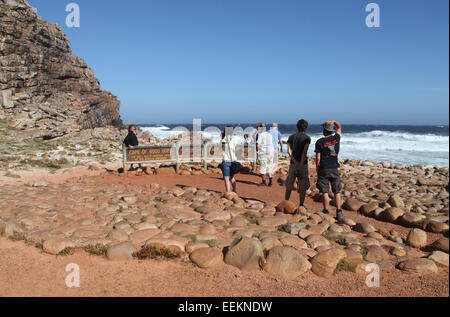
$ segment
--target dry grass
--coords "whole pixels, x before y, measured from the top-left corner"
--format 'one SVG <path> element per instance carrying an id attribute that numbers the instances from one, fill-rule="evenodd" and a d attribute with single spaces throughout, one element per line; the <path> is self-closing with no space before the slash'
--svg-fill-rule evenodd
<path id="1" fill-rule="evenodd" d="M 169 248 L 161 246 L 157 246 L 151 245 L 153 246 L 145 246 L 139 251 L 133 254 L 133 256 L 141 260 L 150 259 L 164 260 L 167 259 L 173 259 L 181 257 L 182 252 L 181 251 L 174 248 Z"/>

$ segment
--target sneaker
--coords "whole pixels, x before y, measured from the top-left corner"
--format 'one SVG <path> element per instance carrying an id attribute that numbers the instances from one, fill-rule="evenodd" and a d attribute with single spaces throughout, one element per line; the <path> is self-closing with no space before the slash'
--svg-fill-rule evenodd
<path id="1" fill-rule="evenodd" d="M 329 215 L 329 211 L 328 210 L 324 210 L 322 211 L 325 215 Z"/>
<path id="2" fill-rule="evenodd" d="M 127 171 L 134 172 L 132 171 L 137 171 L 137 169 L 133 167 L 131 168 Z"/>
<path id="3" fill-rule="evenodd" d="M 338 210 L 340 211 L 337 211 L 337 215 L 336 219 L 340 222 L 342 222 L 344 218 L 344 216 L 342 210 Z"/>

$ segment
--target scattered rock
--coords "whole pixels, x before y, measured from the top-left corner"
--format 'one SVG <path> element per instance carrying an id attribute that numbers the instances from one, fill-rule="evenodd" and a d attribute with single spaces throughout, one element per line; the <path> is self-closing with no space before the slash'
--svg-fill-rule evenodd
<path id="1" fill-rule="evenodd" d="M 295 204 L 290 201 L 282 201 L 276 208 L 277 212 L 283 213 L 286 214 L 293 214 L 297 211 L 297 207 L 296 204 Z"/>
<path id="2" fill-rule="evenodd" d="M 312 258 L 311 262 L 312 266 L 312 271 L 317 275 L 321 277 L 330 278 L 334 273 L 339 262 L 346 257 L 346 252 L 341 249 L 336 249 L 334 248 L 321 252 Z"/>
<path id="3" fill-rule="evenodd" d="M 343 203 L 343 208 L 347 210 L 354 211 L 358 211 L 361 207 L 362 205 L 363 204 L 356 199 L 354 198 L 348 198 L 344 204 Z"/>
<path id="4" fill-rule="evenodd" d="M 292 280 L 303 274 L 311 269 L 311 265 L 305 257 L 304 257 L 292 247 L 275 247 L 269 251 L 266 261 L 264 264 L 263 269 L 267 272 L 281 277 L 288 280 Z"/>
<path id="5" fill-rule="evenodd" d="M 392 207 L 387 209 L 382 213 L 384 219 L 389 222 L 393 222 L 397 221 L 397 219 L 404 215 L 404 211 L 401 209 L 396 207 Z"/>
<path id="6" fill-rule="evenodd" d="M 202 268 L 210 268 L 215 267 L 223 263 L 223 256 L 222 252 L 218 249 L 214 248 L 201 248 L 194 251 L 190 254 L 190 257 L 191 261 L 197 265 Z"/>
<path id="7" fill-rule="evenodd" d="M 46 253 L 53 255 L 57 255 L 61 253 L 64 250 L 68 248 L 73 248 L 77 245 L 71 240 L 67 239 L 62 239 L 54 238 L 56 239 L 52 239 L 46 240 L 43 244 L 43 251 Z"/>
<path id="8" fill-rule="evenodd" d="M 407 243 L 411 246 L 415 248 L 421 248 L 427 245 L 427 234 L 423 230 L 417 229 L 412 229 L 409 233 L 407 239 Z"/>
<path id="9" fill-rule="evenodd" d="M 417 258 L 415 259 L 410 259 L 400 263 L 398 266 L 399 269 L 407 273 L 416 274 L 424 274 L 422 275 L 428 274 L 437 273 L 438 269 L 436 265 L 432 260 L 421 258 Z"/>
<path id="10" fill-rule="evenodd" d="M 431 255 L 427 258 L 435 262 L 436 264 L 447 267 L 449 266 L 449 254 L 439 251 L 433 251 Z"/>
<path id="11" fill-rule="evenodd" d="M 263 249 L 262 245 L 260 241 L 252 238 L 243 237 L 234 241 L 232 245 L 229 248 L 225 256 L 225 262 L 242 270 L 260 270 L 260 261 L 264 258 Z"/>
<path id="12" fill-rule="evenodd" d="M 109 260 L 115 261 L 119 261 L 130 260 L 133 258 L 133 254 L 137 251 L 136 249 L 132 243 L 128 241 L 124 242 L 123 242 L 111 247 L 107 250 L 106 255 Z"/>
<path id="13" fill-rule="evenodd" d="M 404 208 L 405 206 L 403 199 L 399 196 L 399 195 L 395 194 L 391 196 L 390 196 L 387 202 L 391 207 L 400 208 Z"/>

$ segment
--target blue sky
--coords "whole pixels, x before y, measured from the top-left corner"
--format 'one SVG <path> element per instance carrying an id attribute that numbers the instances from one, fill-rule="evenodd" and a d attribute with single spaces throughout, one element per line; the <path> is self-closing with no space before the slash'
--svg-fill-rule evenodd
<path id="1" fill-rule="evenodd" d="M 68 36 L 74 53 L 84 58 L 100 80 L 103 89 L 111 91 L 121 100 L 121 114 L 126 123 L 189 123 L 194 117 L 210 123 L 267 122 L 293 123 L 302 117 L 313 123 L 334 119 L 350 124 L 448 124 L 449 104 L 449 0 L 397 0 L 393 1 L 329 0 L 144 0 L 117 1 L 97 0 L 29 0 L 42 18 L 60 25 Z M 365 24 L 366 15 L 365 8 L 370 1 L 378 3 L 381 10 L 381 28 L 368 28 Z M 70 1 L 79 4 L 81 11 L 81 28 L 67 28 L 65 7 Z"/>

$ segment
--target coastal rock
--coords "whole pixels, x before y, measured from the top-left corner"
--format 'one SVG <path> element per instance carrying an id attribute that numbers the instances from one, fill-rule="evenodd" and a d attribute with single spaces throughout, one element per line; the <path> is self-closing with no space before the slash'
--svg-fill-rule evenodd
<path id="1" fill-rule="evenodd" d="M 389 222 L 394 222 L 399 218 L 404 215 L 405 212 L 401 209 L 396 207 L 391 207 L 387 209 L 382 214 L 384 219 Z"/>
<path id="2" fill-rule="evenodd" d="M 412 229 L 409 233 L 407 239 L 407 243 L 411 246 L 415 248 L 421 248 L 427 245 L 427 235 L 425 231 L 418 229 Z"/>
<path id="3" fill-rule="evenodd" d="M 400 208 L 404 208 L 405 206 L 403 199 L 399 196 L 399 195 L 395 194 L 391 196 L 390 196 L 387 202 L 391 207 Z"/>
<path id="4" fill-rule="evenodd" d="M 289 201 L 283 201 L 279 204 L 278 204 L 276 208 L 277 212 L 283 213 L 286 214 L 293 214 L 296 212 L 297 208 L 297 207 L 293 202 Z"/>
<path id="5" fill-rule="evenodd" d="M 379 263 L 389 258 L 389 254 L 381 247 L 376 245 L 369 245 L 367 248 L 367 252 L 364 257 L 364 259 L 372 263 Z"/>
<path id="6" fill-rule="evenodd" d="M 370 216 L 378 207 L 379 209 L 379 203 L 375 202 L 371 202 L 373 203 L 369 203 L 362 206 L 359 211 L 364 215 L 366 216 Z"/>
<path id="7" fill-rule="evenodd" d="M 446 253 L 449 254 L 449 239 L 447 238 L 442 238 L 437 240 L 428 247 L 431 251 L 441 251 Z"/>
<path id="8" fill-rule="evenodd" d="M 435 262 L 436 264 L 447 267 L 449 266 L 449 254 L 439 251 L 435 251 L 427 258 Z"/>
<path id="9" fill-rule="evenodd" d="M 194 251 L 190 254 L 190 260 L 197 265 L 202 268 L 210 268 L 215 267 L 223 263 L 223 256 L 222 252 L 218 249 L 214 248 L 201 248 Z"/>
<path id="10" fill-rule="evenodd" d="M 344 209 L 352 211 L 358 211 L 361 207 L 362 205 L 363 204 L 356 199 L 354 198 L 350 198 L 348 199 L 347 199 L 343 206 Z"/>
<path id="11" fill-rule="evenodd" d="M 0 38 L 4 40 L 0 44 L 2 54 L 0 66 L 0 104 L 8 117 L 20 129 L 27 135 L 33 138 L 41 138 L 50 139 L 63 136 L 84 129 L 89 129 L 108 126 L 122 126 L 119 112 L 120 103 L 111 93 L 101 90 L 99 80 L 94 77 L 94 73 L 80 57 L 74 55 L 71 50 L 68 39 L 59 26 L 42 20 L 28 3 L 22 0 L 18 1 L 0 1 Z M 10 5 L 15 2 L 19 5 Z"/>
<path id="12" fill-rule="evenodd" d="M 131 242 L 127 241 L 128 242 L 123 242 L 109 248 L 106 253 L 107 258 L 112 261 L 117 261 L 130 260 L 133 258 L 133 254 L 137 251 L 133 244 Z"/>
<path id="13" fill-rule="evenodd" d="M 446 223 L 440 222 L 433 220 L 429 220 L 426 225 L 427 230 L 432 232 L 435 233 L 442 233 L 449 230 L 449 226 Z"/>
<path id="14" fill-rule="evenodd" d="M 57 255 L 64 250 L 68 248 L 73 248 L 77 245 L 71 240 L 67 239 L 61 239 L 55 238 L 57 239 L 52 239 L 46 240 L 43 244 L 43 251 L 46 253 L 53 255 Z"/>
<path id="15" fill-rule="evenodd" d="M 260 241 L 252 238 L 242 237 L 233 242 L 233 243 L 229 248 L 225 256 L 225 262 L 242 270 L 250 271 L 251 270 L 260 270 L 260 261 L 264 258 L 263 249 L 262 245 Z"/>
<path id="16" fill-rule="evenodd" d="M 275 247 L 269 251 L 266 261 L 264 264 L 263 269 L 267 272 L 281 277 L 288 280 L 292 280 L 303 274 L 311 269 L 311 263 L 297 251 L 293 248 L 289 247 Z"/>
<path id="17" fill-rule="evenodd" d="M 334 273 L 339 262 L 346 257 L 346 252 L 341 249 L 337 249 L 333 248 L 319 253 L 311 259 L 312 270 L 315 274 L 321 277 L 330 278 Z"/>
<path id="18" fill-rule="evenodd" d="M 376 231 L 376 230 L 371 224 L 364 222 L 360 222 L 355 225 L 354 230 L 361 233 L 367 233 L 365 234 L 371 233 Z"/>
<path id="19" fill-rule="evenodd" d="M 438 272 L 438 269 L 436 265 L 432 260 L 421 258 L 417 258 L 415 259 L 410 259 L 400 263 L 398 266 L 399 269 L 407 273 L 414 274 L 423 274 L 421 275 L 436 273 Z"/>

